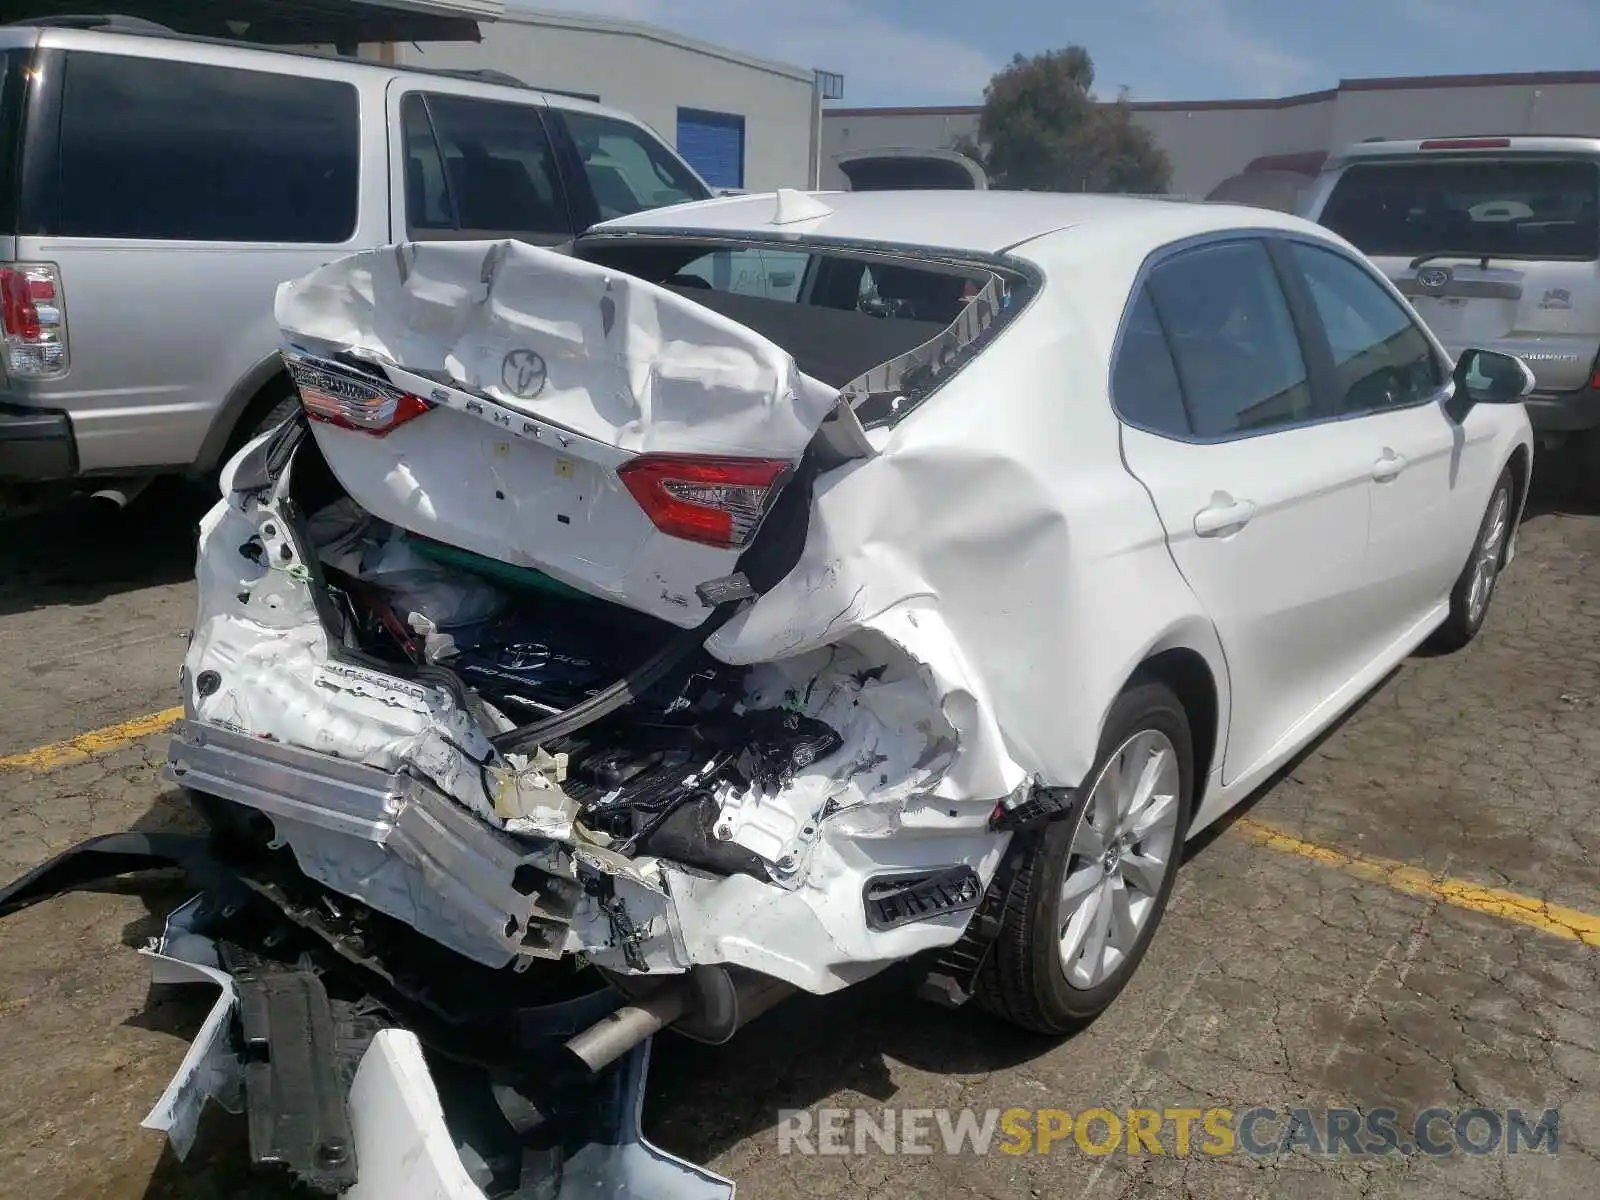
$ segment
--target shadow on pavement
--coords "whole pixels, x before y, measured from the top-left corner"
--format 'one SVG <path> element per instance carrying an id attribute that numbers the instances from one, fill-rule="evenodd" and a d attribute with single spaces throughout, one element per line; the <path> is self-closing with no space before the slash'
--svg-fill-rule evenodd
<path id="1" fill-rule="evenodd" d="M 183 581 L 193 577 L 197 523 L 213 501 L 202 489 L 176 480 L 156 481 L 125 510 L 119 511 L 84 500 L 65 501 L 46 510 L 0 517 L 0 616 L 54 606 L 92 604 L 118 593 Z"/>
<path id="2" fill-rule="evenodd" d="M 1600 514 L 1600 488 L 1587 471 L 1580 455 L 1567 448 L 1539 453 L 1535 455 L 1532 488 L 1524 511 L 1524 520 L 1547 515 L 1587 516 Z"/>

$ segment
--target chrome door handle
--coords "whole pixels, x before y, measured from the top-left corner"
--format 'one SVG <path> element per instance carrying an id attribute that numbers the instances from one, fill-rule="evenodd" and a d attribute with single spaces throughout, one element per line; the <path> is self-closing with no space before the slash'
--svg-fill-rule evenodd
<path id="1" fill-rule="evenodd" d="M 1372 467 L 1372 478 L 1376 481 L 1382 483 L 1391 482 L 1400 475 L 1407 465 L 1407 460 L 1402 456 L 1395 453 L 1392 449 L 1385 447 L 1382 457 Z"/>
<path id="2" fill-rule="evenodd" d="M 1199 537 L 1212 537 L 1229 535 L 1242 529 L 1255 516 L 1256 508 L 1254 503 L 1247 500 L 1236 501 L 1225 493 L 1219 492 L 1214 494 L 1209 505 L 1194 516 L 1194 530 Z"/>

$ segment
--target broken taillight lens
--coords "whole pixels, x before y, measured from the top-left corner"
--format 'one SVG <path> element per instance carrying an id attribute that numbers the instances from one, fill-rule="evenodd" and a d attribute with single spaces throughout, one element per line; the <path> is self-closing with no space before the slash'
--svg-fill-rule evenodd
<path id="1" fill-rule="evenodd" d="M 69 366 L 65 316 L 58 271 L 53 264 L 15 263 L 0 268 L 0 329 L 3 333 L 5 370 L 12 377 L 39 378 L 63 375 Z"/>
<path id="2" fill-rule="evenodd" d="M 381 436 L 435 407 L 432 403 L 382 380 L 337 363 L 301 355 L 285 355 L 285 360 L 307 416 L 314 420 L 344 428 Z"/>
<path id="3" fill-rule="evenodd" d="M 747 544 L 794 468 L 787 460 L 659 454 L 646 454 L 631 461 L 618 470 L 619 478 L 659 531 L 678 538 L 720 548 L 737 549 Z"/>

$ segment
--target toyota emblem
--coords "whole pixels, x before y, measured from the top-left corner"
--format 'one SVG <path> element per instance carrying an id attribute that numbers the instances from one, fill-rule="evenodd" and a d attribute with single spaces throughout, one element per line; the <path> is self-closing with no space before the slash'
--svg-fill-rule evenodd
<path id="1" fill-rule="evenodd" d="M 1452 280 L 1453 274 L 1450 268 L 1442 267 L 1430 267 L 1419 271 L 1416 278 L 1419 286 L 1423 291 L 1436 294 L 1442 292 Z"/>
<path id="2" fill-rule="evenodd" d="M 502 362 L 502 386 L 511 394 L 522 399 L 534 399 L 545 389 L 548 378 L 547 364 L 541 355 L 534 351 L 525 349 L 516 349 L 507 354 Z"/>

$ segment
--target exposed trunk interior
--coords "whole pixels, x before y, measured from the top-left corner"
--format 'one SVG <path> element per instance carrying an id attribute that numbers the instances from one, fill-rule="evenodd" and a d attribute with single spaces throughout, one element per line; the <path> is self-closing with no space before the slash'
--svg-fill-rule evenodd
<path id="1" fill-rule="evenodd" d="M 318 558 L 325 587 L 324 621 L 342 656 L 402 678 L 449 687 L 491 736 L 571 709 L 615 683 L 685 632 L 679 628 L 605 600 L 584 595 L 540 574 L 409 535 L 365 513 L 339 486 L 313 438 L 303 436 L 295 453 L 292 499 Z M 538 760 L 578 810 L 575 820 L 620 854 L 658 856 L 723 875 L 741 872 L 765 878 L 759 857 L 713 835 L 718 786 L 778 788 L 798 769 L 837 750 L 840 735 L 819 721 L 783 710 L 743 712 L 745 669 L 724 665 L 699 648 L 624 707 L 567 735 L 538 741 Z"/>

